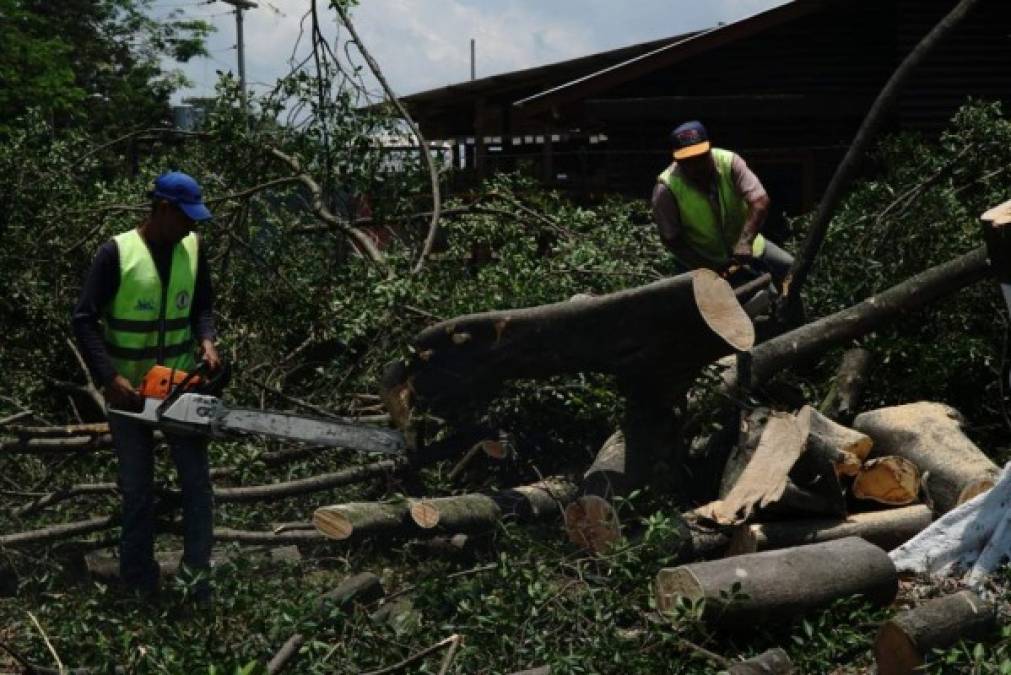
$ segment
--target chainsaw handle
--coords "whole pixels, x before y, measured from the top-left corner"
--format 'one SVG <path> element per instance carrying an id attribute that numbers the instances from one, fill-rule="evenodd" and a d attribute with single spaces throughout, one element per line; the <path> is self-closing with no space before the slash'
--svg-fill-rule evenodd
<path id="1" fill-rule="evenodd" d="M 191 371 L 177 384 L 174 387 L 169 394 L 159 406 L 156 411 L 159 418 L 165 410 L 174 403 L 185 390 L 188 384 L 198 375 L 208 368 L 207 361 L 201 360 L 192 371 Z"/>
<path id="2" fill-rule="evenodd" d="M 222 358 L 221 365 L 211 378 L 204 378 L 198 387 L 201 393 L 216 395 L 220 395 L 225 386 L 229 383 L 231 376 L 231 368 L 230 363 Z M 200 363 L 206 367 L 206 362 L 202 360 Z"/>

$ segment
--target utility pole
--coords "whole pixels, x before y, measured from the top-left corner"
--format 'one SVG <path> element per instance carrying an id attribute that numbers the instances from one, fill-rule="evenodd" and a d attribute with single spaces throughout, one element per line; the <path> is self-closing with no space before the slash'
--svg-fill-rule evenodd
<path id="1" fill-rule="evenodd" d="M 250 0 L 220 0 L 223 2 L 235 7 L 238 61 L 238 71 L 240 87 L 240 93 L 243 110 L 247 109 L 246 81 L 245 76 L 244 42 L 243 31 L 243 14 L 244 10 L 257 8 L 257 3 Z"/>
<path id="2" fill-rule="evenodd" d="M 471 81 L 476 79 L 476 40 L 471 37 L 470 44 Z"/>

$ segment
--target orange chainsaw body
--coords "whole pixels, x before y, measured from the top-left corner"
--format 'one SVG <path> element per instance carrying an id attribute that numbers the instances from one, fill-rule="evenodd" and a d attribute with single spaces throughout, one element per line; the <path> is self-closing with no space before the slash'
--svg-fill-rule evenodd
<path id="1" fill-rule="evenodd" d="M 142 397 L 165 400 L 172 392 L 189 374 L 185 371 L 161 365 L 154 365 L 145 375 L 139 388 L 139 393 Z M 186 389 L 197 387 L 201 384 L 200 376 L 195 376 L 187 382 Z"/>

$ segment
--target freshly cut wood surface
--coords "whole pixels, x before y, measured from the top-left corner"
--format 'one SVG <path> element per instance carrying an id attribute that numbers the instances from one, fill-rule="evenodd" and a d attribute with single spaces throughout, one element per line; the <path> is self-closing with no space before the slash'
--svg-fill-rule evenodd
<path id="1" fill-rule="evenodd" d="M 741 662 L 733 664 L 727 669 L 728 675 L 791 675 L 794 671 L 793 663 L 786 652 L 780 648 L 774 648 Z"/>
<path id="2" fill-rule="evenodd" d="M 893 506 L 904 506 L 917 501 L 920 485 L 920 473 L 914 463 L 902 457 L 896 456 L 884 456 L 870 460 L 862 466 L 853 483 L 852 492 L 856 498 Z"/>
<path id="3" fill-rule="evenodd" d="M 313 525 L 328 538 L 343 541 L 371 536 L 385 536 L 394 535 L 404 531 L 408 524 L 409 503 L 405 502 L 384 503 L 370 502 L 354 502 L 317 508 L 313 515 Z"/>
<path id="4" fill-rule="evenodd" d="M 833 540 L 853 536 L 858 536 L 886 550 L 898 547 L 929 526 L 932 521 L 932 513 L 928 506 L 920 504 L 901 508 L 852 514 L 842 519 L 829 518 L 789 520 L 741 525 L 734 529 L 727 553 L 730 556 Z"/>
<path id="5" fill-rule="evenodd" d="M 898 587 L 897 573 L 889 557 L 882 549 L 859 538 L 847 538 L 781 550 L 768 551 L 662 569 L 656 577 L 656 605 L 659 611 L 670 612 L 680 596 L 691 602 L 705 600 L 703 619 L 709 622 L 736 627 L 754 626 L 759 621 L 794 619 L 805 612 L 824 606 L 840 598 L 861 595 L 877 605 L 887 605 L 895 598 Z"/>
<path id="6" fill-rule="evenodd" d="M 1000 469 L 963 433 L 963 418 L 955 409 L 943 404 L 931 402 L 918 402 L 905 405 L 883 408 L 863 413 L 855 418 L 853 427 L 874 438 L 873 456 L 898 455 L 913 462 L 921 472 L 928 475 L 926 483 L 936 511 L 945 513 L 974 495 L 993 486 Z"/>
<path id="7" fill-rule="evenodd" d="M 912 675 L 919 673 L 934 649 L 944 649 L 963 639 L 981 638 L 996 627 L 997 617 L 994 606 L 970 591 L 966 590 L 954 594 L 930 600 L 911 610 L 899 614 L 880 628 L 874 647 L 878 675 Z"/>
<path id="8" fill-rule="evenodd" d="M 731 525 L 746 521 L 756 509 L 774 503 L 780 499 L 787 487 L 789 473 L 804 449 L 805 435 L 793 416 L 778 413 L 774 413 L 769 419 L 762 433 L 757 449 L 731 490 L 726 497 L 703 506 L 696 510 L 700 516 L 721 524 Z"/>
<path id="9" fill-rule="evenodd" d="M 608 501 L 595 495 L 584 495 L 567 506 L 564 513 L 566 531 L 569 541 L 583 549 L 595 553 L 605 552 L 621 535 L 620 523 L 616 512 Z"/>

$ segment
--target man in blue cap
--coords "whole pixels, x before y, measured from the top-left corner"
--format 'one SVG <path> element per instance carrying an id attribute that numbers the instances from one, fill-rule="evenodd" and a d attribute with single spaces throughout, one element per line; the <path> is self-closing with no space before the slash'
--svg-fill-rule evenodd
<path id="1" fill-rule="evenodd" d="M 75 336 L 94 380 L 102 385 L 107 404 L 115 408 L 133 410 L 143 405 L 137 389 L 145 373 L 156 363 L 190 372 L 194 367 L 197 348 L 212 371 L 222 365 L 215 344 L 212 288 L 205 258 L 193 226 L 211 218 L 197 181 L 183 172 L 168 172 L 155 179 L 149 215 L 139 226 L 104 243 L 97 252 L 72 317 Z M 120 568 L 122 583 L 146 596 L 157 592 L 159 569 L 154 559 L 153 436 L 150 427 L 117 415 L 108 419 L 118 459 L 118 483 L 122 498 L 122 530 L 120 548 Z M 183 566 L 194 579 L 195 599 L 202 603 L 210 602 L 209 569 L 213 528 L 212 491 L 205 440 L 165 434 L 179 475 L 182 497 L 184 540 Z"/>
<path id="2" fill-rule="evenodd" d="M 653 217 L 664 243 L 685 270 L 703 267 L 723 273 L 734 264 L 759 263 L 755 266 L 767 268 L 778 284 L 785 278 L 793 261 L 791 255 L 759 234 L 769 210 L 770 200 L 762 184 L 740 156 L 730 151 L 712 147 L 705 127 L 699 121 L 691 121 L 677 127 L 671 134 L 674 160 L 658 177 L 652 196 Z"/>

